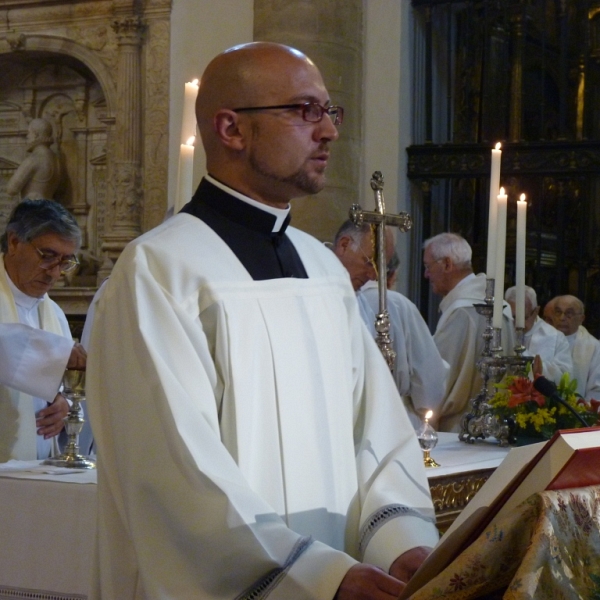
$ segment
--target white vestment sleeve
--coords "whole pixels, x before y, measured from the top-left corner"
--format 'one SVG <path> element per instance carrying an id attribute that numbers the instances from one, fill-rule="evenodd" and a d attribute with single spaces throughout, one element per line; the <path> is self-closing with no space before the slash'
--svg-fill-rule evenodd
<path id="1" fill-rule="evenodd" d="M 378 399 L 362 403 L 364 412 L 358 420 L 356 428 L 357 460 L 359 471 L 359 497 L 362 512 L 359 529 L 358 554 L 364 562 L 375 564 L 387 572 L 396 558 L 409 549 L 421 545 L 433 547 L 439 539 L 435 523 L 435 517 L 421 452 L 412 426 L 400 397 L 395 392 L 393 378 L 377 346 L 369 335 L 367 329 L 363 326 L 365 342 L 366 378 L 362 387 L 365 398 Z"/>
<path id="2" fill-rule="evenodd" d="M 436 423 L 445 393 L 445 388 L 450 366 L 441 356 L 427 325 L 415 305 L 407 300 L 407 309 L 405 313 L 405 334 L 407 353 L 410 358 L 410 396 L 414 409 L 421 412 L 427 409 L 434 410 L 434 418 Z"/>
<path id="3" fill-rule="evenodd" d="M 585 399 L 589 401 L 593 399 L 596 400 L 600 400 L 600 343 L 596 343 L 590 363 L 585 394 Z"/>
<path id="4" fill-rule="evenodd" d="M 0 383 L 35 397 L 41 398 L 49 402 L 53 401 L 58 391 L 74 342 L 69 338 L 39 329 L 16 323 L 0 324 Z"/>

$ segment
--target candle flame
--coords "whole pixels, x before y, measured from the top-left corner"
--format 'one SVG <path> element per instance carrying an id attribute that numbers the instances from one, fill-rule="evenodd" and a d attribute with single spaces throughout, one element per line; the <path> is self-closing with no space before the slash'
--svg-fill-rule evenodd
<path id="1" fill-rule="evenodd" d="M 501 187 L 499 191 L 499 196 L 504 196 L 506 195 L 504 187 Z"/>
<path id="2" fill-rule="evenodd" d="M 186 145 L 193 146 L 195 142 L 195 136 L 191 136 L 191 137 L 187 139 L 186 144 Z"/>
<path id="3" fill-rule="evenodd" d="M 500 150 L 501 148 L 501 144 L 499 141 L 497 144 L 496 142 L 495 148 L 496 150 Z"/>
<path id="4" fill-rule="evenodd" d="M 433 416 L 433 411 L 429 409 L 425 415 L 425 419 L 428 420 Z"/>
<path id="5" fill-rule="evenodd" d="M 191 83 L 193 85 L 198 86 L 199 83 L 199 79 L 195 78 L 197 79 L 194 79 L 190 82 L 188 83 Z"/>
<path id="6" fill-rule="evenodd" d="M 520 201 L 524 202 L 526 200 L 526 196 L 523 192 L 520 196 Z"/>

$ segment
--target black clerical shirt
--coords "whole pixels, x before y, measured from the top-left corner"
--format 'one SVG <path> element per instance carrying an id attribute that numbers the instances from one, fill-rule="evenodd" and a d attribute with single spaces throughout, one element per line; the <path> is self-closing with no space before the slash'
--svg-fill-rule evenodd
<path id="1" fill-rule="evenodd" d="M 279 232 L 272 232 L 276 220 L 275 216 L 232 196 L 203 178 L 191 201 L 184 206 L 181 211 L 198 217 L 215 231 L 232 250 L 254 280 L 263 280 L 288 277 L 308 278 L 305 268 L 295 248 L 285 232 L 291 218 L 288 214 Z"/>

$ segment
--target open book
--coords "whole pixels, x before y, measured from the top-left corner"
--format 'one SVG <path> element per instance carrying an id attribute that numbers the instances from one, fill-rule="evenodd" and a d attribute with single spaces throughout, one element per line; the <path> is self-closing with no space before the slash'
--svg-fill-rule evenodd
<path id="1" fill-rule="evenodd" d="M 507 456 L 457 518 L 438 543 L 431 554 L 409 582 L 399 600 L 408 598 L 443 570 L 491 524 L 501 519 L 532 494 L 545 490 L 574 488 L 600 484 L 600 469 L 596 468 L 600 461 L 600 427 L 557 431 L 549 441 L 511 449 Z"/>

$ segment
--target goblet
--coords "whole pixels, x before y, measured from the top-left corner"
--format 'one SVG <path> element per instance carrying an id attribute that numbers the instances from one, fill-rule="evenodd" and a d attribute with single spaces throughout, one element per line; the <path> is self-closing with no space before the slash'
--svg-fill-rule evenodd
<path id="1" fill-rule="evenodd" d="M 438 440 L 438 434 L 428 421 L 433 416 L 433 412 L 431 410 L 426 413 L 424 421 L 421 427 L 417 433 L 417 437 L 421 448 L 423 452 L 423 458 L 425 467 L 430 468 L 438 467 L 440 466 L 430 455 L 431 450 L 436 447 Z"/>
<path id="2" fill-rule="evenodd" d="M 94 469 L 96 466 L 94 461 L 84 456 L 79 454 L 79 448 L 78 439 L 85 421 L 82 415 L 81 402 L 85 400 L 85 371 L 77 370 L 67 369 L 63 377 L 63 395 L 71 402 L 71 407 L 64 421 L 67 435 L 67 443 L 64 451 L 61 455 L 47 459 L 43 464 L 63 467 L 83 469 Z"/>

